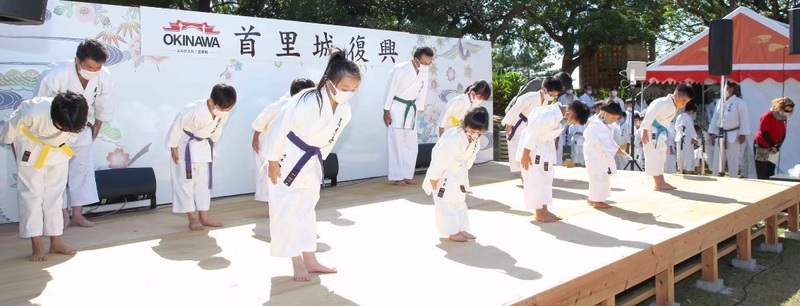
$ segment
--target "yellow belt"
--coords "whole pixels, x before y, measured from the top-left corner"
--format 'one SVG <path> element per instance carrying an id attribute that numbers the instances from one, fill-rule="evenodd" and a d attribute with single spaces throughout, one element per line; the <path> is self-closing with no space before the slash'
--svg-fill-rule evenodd
<path id="1" fill-rule="evenodd" d="M 74 151 L 65 143 L 57 146 L 46 145 L 29 131 L 26 126 L 22 125 L 21 128 L 22 132 L 32 141 L 39 144 L 42 144 L 43 146 L 42 150 L 39 156 L 34 165 L 34 168 L 39 169 L 43 166 L 51 148 L 56 147 L 60 148 L 66 154 L 71 157 L 74 155 Z"/>
<path id="2" fill-rule="evenodd" d="M 266 124 L 264 127 L 262 132 L 266 132 L 268 129 L 269 124 Z"/>
<path id="3" fill-rule="evenodd" d="M 451 122 L 451 127 L 456 127 L 460 124 L 460 120 L 459 120 L 454 116 L 450 116 L 450 118 L 449 118 Z"/>

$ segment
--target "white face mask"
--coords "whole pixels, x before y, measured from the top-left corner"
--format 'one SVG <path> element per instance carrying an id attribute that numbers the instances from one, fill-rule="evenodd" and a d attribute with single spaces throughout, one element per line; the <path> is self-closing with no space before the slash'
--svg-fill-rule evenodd
<path id="1" fill-rule="evenodd" d="M 217 117 L 227 117 L 229 113 L 229 111 L 224 111 L 220 110 L 215 107 L 212 109 L 212 113 Z"/>
<path id="2" fill-rule="evenodd" d="M 566 91 L 567 94 L 571 94 L 574 92 L 572 91 L 574 90 L 570 89 Z"/>
<path id="3" fill-rule="evenodd" d="M 338 89 L 333 83 L 329 81 L 329 83 L 335 92 L 332 96 L 336 103 L 341 104 L 345 104 L 354 96 L 355 92 L 348 92 Z"/>
<path id="4" fill-rule="evenodd" d="M 618 92 L 615 90 L 613 91 L 611 91 L 611 95 L 613 96 L 617 96 Z"/>
<path id="5" fill-rule="evenodd" d="M 420 64 L 418 68 L 419 71 L 422 72 L 428 72 L 430 68 L 430 65 L 426 65 Z"/>
<path id="6" fill-rule="evenodd" d="M 593 91 L 592 90 L 588 90 L 585 92 L 589 95 L 592 95 Z"/>
<path id="7" fill-rule="evenodd" d="M 100 72 L 101 71 L 97 71 L 93 72 L 85 70 L 82 68 L 81 67 L 79 72 L 81 76 L 81 77 L 87 80 L 90 80 L 96 77 Z"/>

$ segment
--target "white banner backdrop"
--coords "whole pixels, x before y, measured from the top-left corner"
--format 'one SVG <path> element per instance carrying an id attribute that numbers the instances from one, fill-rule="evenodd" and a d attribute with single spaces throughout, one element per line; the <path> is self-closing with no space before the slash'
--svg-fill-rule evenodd
<path id="1" fill-rule="evenodd" d="M 426 111 L 419 119 L 420 143 L 436 142 L 436 122 L 447 100 L 460 93 L 472 82 L 483 79 L 491 82 L 491 48 L 488 42 L 416 35 L 405 33 L 247 17 L 150 8 L 137 8 L 63 1 L 49 1 L 45 24 L 41 26 L 0 25 L 0 125 L 22 100 L 31 98 L 39 75 L 48 63 L 73 58 L 78 43 L 85 38 L 95 38 L 105 43 L 111 56 L 106 64 L 114 77 L 114 119 L 103 126 L 94 149 L 97 169 L 137 167 L 152 167 L 156 171 L 158 204 L 171 203 L 171 188 L 169 170 L 169 151 L 165 144 L 166 133 L 176 113 L 189 101 L 207 98 L 213 85 L 219 82 L 229 83 L 237 89 L 239 97 L 218 147 L 218 159 L 214 162 L 215 179 L 212 197 L 252 193 L 254 189 L 254 159 L 250 144 L 253 132 L 250 125 L 259 112 L 286 92 L 292 79 L 302 77 L 319 80 L 326 64 L 326 46 L 346 47 L 350 57 L 361 65 L 363 82 L 352 102 L 353 118 L 333 152 L 338 154 L 340 165 L 339 181 L 384 176 L 387 172 L 386 130 L 382 121 L 383 96 L 391 65 L 410 59 L 412 51 L 419 46 L 431 46 L 437 54 L 432 68 Z M 16 194 L 16 168 L 10 148 L 0 148 L 0 223 L 17 222 L 18 214 Z M 477 162 L 492 160 L 491 137 L 486 137 Z M 150 202 L 129 203 L 127 207 L 141 207 Z M 491 111 L 491 101 L 485 105 Z"/>

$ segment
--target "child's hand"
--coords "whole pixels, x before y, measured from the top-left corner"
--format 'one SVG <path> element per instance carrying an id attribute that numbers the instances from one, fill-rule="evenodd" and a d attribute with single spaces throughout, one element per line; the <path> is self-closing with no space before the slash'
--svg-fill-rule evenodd
<path id="1" fill-rule="evenodd" d="M 178 151 L 176 147 L 172 147 L 171 150 L 171 157 L 174 163 L 177 164 L 178 162 L 179 157 L 178 155 Z"/>
<path id="2" fill-rule="evenodd" d="M 523 169 L 528 170 L 529 166 L 531 165 L 531 160 L 529 154 L 529 150 L 527 149 L 525 149 L 525 151 L 521 158 L 520 162 Z"/>
<path id="3" fill-rule="evenodd" d="M 252 147 L 256 154 L 259 154 L 259 136 L 260 132 L 255 132 L 253 136 L 252 143 Z"/>
<path id="4" fill-rule="evenodd" d="M 280 166 L 277 161 L 269 161 L 268 168 L 268 175 L 273 185 L 277 184 L 278 177 L 280 177 Z"/>

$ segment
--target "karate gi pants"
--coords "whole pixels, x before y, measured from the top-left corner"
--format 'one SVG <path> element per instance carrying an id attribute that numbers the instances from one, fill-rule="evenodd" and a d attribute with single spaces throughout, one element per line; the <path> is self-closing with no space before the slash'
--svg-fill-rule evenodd
<path id="1" fill-rule="evenodd" d="M 572 157 L 573 163 L 577 164 L 581 164 L 584 165 L 585 163 L 584 155 L 583 150 L 584 145 L 572 145 L 571 147 Z"/>
<path id="2" fill-rule="evenodd" d="M 389 165 L 388 174 L 388 180 L 393 181 L 397 181 L 407 179 L 413 179 L 414 174 L 416 167 L 416 163 L 418 151 L 418 144 L 417 131 L 414 129 L 405 129 L 395 128 L 390 126 L 388 129 L 388 161 Z"/>
<path id="3" fill-rule="evenodd" d="M 258 154 L 255 154 L 255 161 L 256 165 L 255 174 L 255 193 L 254 198 L 256 201 L 267 202 L 269 201 L 268 194 L 268 188 L 267 184 L 271 183 L 268 176 L 268 168 L 267 161 Z M 264 151 L 264 148 L 259 149 Z"/>
<path id="4" fill-rule="evenodd" d="M 737 178 L 740 172 L 744 173 L 741 168 L 742 162 L 744 159 L 746 146 L 735 141 L 733 142 L 726 142 L 725 157 L 724 163 L 722 172 L 719 169 L 719 155 L 720 150 L 715 146 L 714 155 L 714 159 L 712 160 L 714 173 L 715 175 L 724 172 L 726 164 L 730 177 Z"/>
<path id="5" fill-rule="evenodd" d="M 667 139 L 666 133 L 664 133 L 656 140 L 650 139 L 647 145 L 644 145 L 645 165 L 645 174 L 648 176 L 658 176 L 663 175 L 668 152 Z"/>
<path id="6" fill-rule="evenodd" d="M 528 209 L 540 209 L 544 207 L 544 205 L 552 205 L 552 190 L 554 175 L 554 166 L 550 164 L 547 171 L 545 171 L 542 164 L 537 165 L 532 163 L 527 170 L 522 169 L 523 179 L 524 177 L 523 184 L 525 208 Z M 536 159 L 532 158 L 530 159 L 533 161 Z"/>
<path id="7" fill-rule="evenodd" d="M 316 216 L 315 208 L 320 198 L 320 185 L 308 188 L 303 188 L 287 186 L 283 183 L 283 178 L 279 178 L 278 184 L 268 183 L 270 203 L 269 208 L 270 230 L 270 252 L 272 256 L 281 257 L 292 257 L 299 256 L 304 252 L 316 252 L 317 246 L 316 241 L 317 237 Z"/>
<path id="8" fill-rule="evenodd" d="M 18 181 L 17 188 L 19 211 L 19 225 L 20 237 L 27 238 L 42 236 L 59 236 L 63 234 L 64 220 L 61 212 L 64 192 L 66 187 L 68 176 L 68 162 L 52 165 L 44 165 L 40 170 L 30 166 L 18 166 Z"/>
<path id="9" fill-rule="evenodd" d="M 93 145 L 72 147 L 74 154 L 69 161 L 68 170 L 68 178 L 67 187 L 64 193 L 65 198 L 62 202 L 62 208 L 81 206 L 92 204 L 99 202 L 97 186 L 95 176 L 95 168 L 93 150 Z"/>
<path id="10" fill-rule="evenodd" d="M 521 128 L 517 130 L 517 134 L 511 140 L 507 142 L 508 155 L 509 159 L 509 164 L 510 172 L 514 173 L 515 172 L 521 172 L 521 167 L 520 162 L 516 160 L 515 156 L 516 157 L 519 145 L 519 140 L 521 136 L 522 132 Z"/>
<path id="11" fill-rule="evenodd" d="M 209 183 L 209 162 L 204 162 L 192 163 L 192 178 L 187 180 L 184 160 L 179 160 L 177 164 L 172 163 L 171 169 L 173 197 L 172 209 L 173 213 L 186 213 L 198 211 L 206 211 L 210 210 L 211 191 L 208 187 Z"/>

